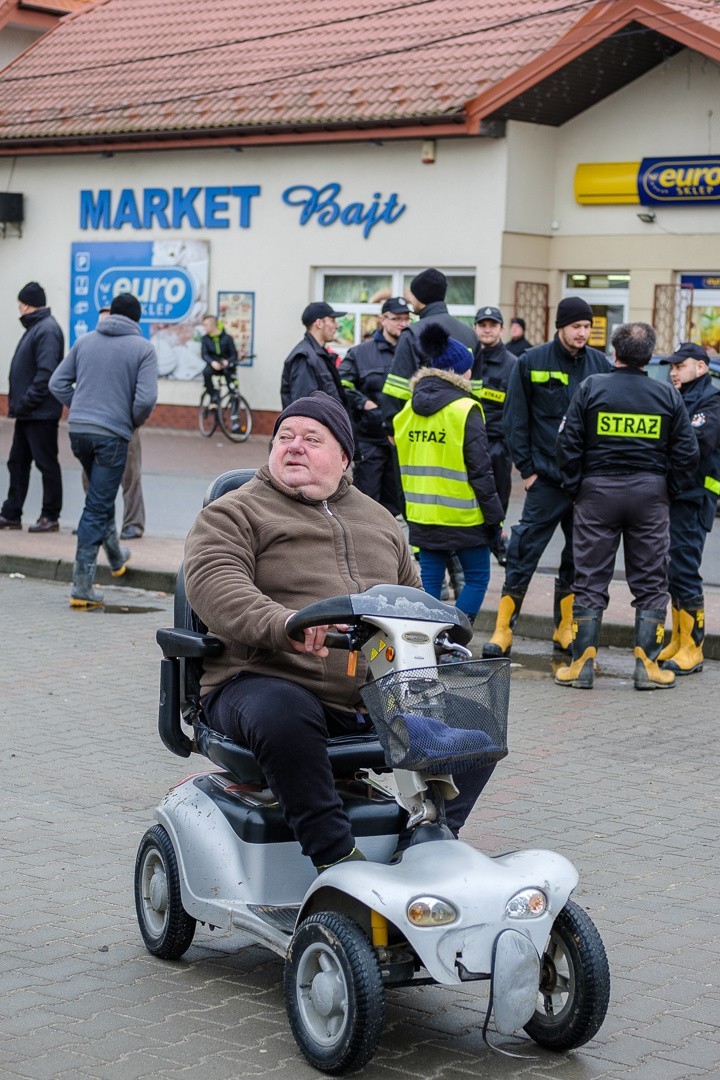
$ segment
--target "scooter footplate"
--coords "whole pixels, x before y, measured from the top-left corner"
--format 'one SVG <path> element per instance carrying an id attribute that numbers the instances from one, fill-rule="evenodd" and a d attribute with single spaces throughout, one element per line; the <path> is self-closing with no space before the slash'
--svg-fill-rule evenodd
<path id="1" fill-rule="evenodd" d="M 522 934 L 514 930 L 508 929 L 500 933 L 495 944 L 492 979 L 493 1012 L 496 1030 L 502 1035 L 509 1035 L 523 1028 L 532 1017 L 536 1009 L 540 976 L 540 958 L 532 942 Z"/>
<path id="2" fill-rule="evenodd" d="M 248 910 L 256 916 L 279 930 L 292 934 L 294 930 L 300 909 L 299 905 L 278 906 L 256 905 L 248 905 Z"/>

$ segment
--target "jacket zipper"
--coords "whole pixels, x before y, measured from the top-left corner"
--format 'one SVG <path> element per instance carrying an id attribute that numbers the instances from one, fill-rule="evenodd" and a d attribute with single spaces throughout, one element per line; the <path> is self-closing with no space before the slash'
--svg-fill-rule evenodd
<path id="1" fill-rule="evenodd" d="M 354 579 L 350 570 L 348 552 L 346 532 L 342 523 L 331 511 L 326 500 L 322 500 L 323 507 L 326 512 L 337 524 L 340 529 L 342 537 L 343 549 L 348 576 L 356 588 L 359 592 L 359 583 Z"/>

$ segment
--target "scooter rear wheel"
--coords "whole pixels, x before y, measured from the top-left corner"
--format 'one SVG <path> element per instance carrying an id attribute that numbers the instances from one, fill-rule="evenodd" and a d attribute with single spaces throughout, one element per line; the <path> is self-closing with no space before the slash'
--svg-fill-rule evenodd
<path id="1" fill-rule="evenodd" d="M 136 859 L 134 888 L 137 916 L 141 934 L 148 950 L 154 955 L 167 960 L 177 960 L 186 952 L 192 942 L 196 927 L 196 920 L 187 914 L 182 905 L 179 875 L 175 853 L 169 835 L 161 825 L 155 825 L 147 831 L 140 843 Z"/>
<path id="2" fill-rule="evenodd" d="M 600 935 L 589 916 L 572 901 L 568 901 L 554 922 L 542 959 L 542 967 L 537 1010 L 524 1029 L 537 1044 L 552 1051 L 562 1052 L 579 1047 L 593 1038 L 604 1021 L 609 1001 L 610 981 L 608 961 Z"/>
<path id="3" fill-rule="evenodd" d="M 321 912 L 311 916 L 298 927 L 291 942 L 285 963 L 284 988 L 286 1007 L 293 1034 L 303 1054 L 315 1068 L 333 1075 L 340 1075 L 360 1069 L 372 1058 L 383 1029 L 385 1013 L 384 990 L 377 955 L 360 927 L 351 918 L 330 912 Z"/>

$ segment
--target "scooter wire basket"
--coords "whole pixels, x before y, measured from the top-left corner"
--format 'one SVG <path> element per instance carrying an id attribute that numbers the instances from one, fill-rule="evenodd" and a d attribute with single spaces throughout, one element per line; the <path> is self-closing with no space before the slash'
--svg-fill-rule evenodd
<path id="1" fill-rule="evenodd" d="M 474 768 L 491 765 L 507 755 L 507 727 L 510 679 L 510 661 L 506 659 L 488 659 L 390 673 L 363 687 L 361 693 L 389 766 L 434 775 L 449 773 L 460 774 Z"/>

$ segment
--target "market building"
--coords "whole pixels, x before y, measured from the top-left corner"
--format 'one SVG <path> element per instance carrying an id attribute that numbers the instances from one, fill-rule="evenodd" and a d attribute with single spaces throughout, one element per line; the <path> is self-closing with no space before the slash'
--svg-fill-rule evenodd
<path id="1" fill-rule="evenodd" d="M 0 72 L 0 395 L 7 390 L 7 369 L 19 333 L 15 297 L 26 280 L 40 280 L 70 342 L 94 326 L 99 306 L 116 291 L 134 291 L 143 303 L 143 328 L 157 346 L 163 378 L 154 423 L 193 427 L 200 392 L 199 325 L 206 311 L 218 312 L 244 355 L 241 384 L 256 413 L 256 430 L 266 430 L 278 409 L 282 360 L 303 333 L 299 315 L 309 300 L 326 299 L 343 312 L 340 347 L 361 339 L 386 296 L 401 293 L 416 271 L 433 264 L 449 275 L 449 309 L 469 321 L 480 303 L 525 317 L 531 342 L 553 331 L 549 316 L 562 295 L 583 295 L 595 311 L 594 344 L 607 347 L 613 326 L 629 317 L 655 322 L 663 351 L 690 336 L 720 350 L 720 7 L 704 0 L 593 0 L 577 3 L 525 0 L 511 10 L 496 0 L 417 0 L 388 7 L 378 0 L 345 0 L 331 9 L 321 0 L 266 5 L 258 1 L 100 0 L 71 13 Z"/>

